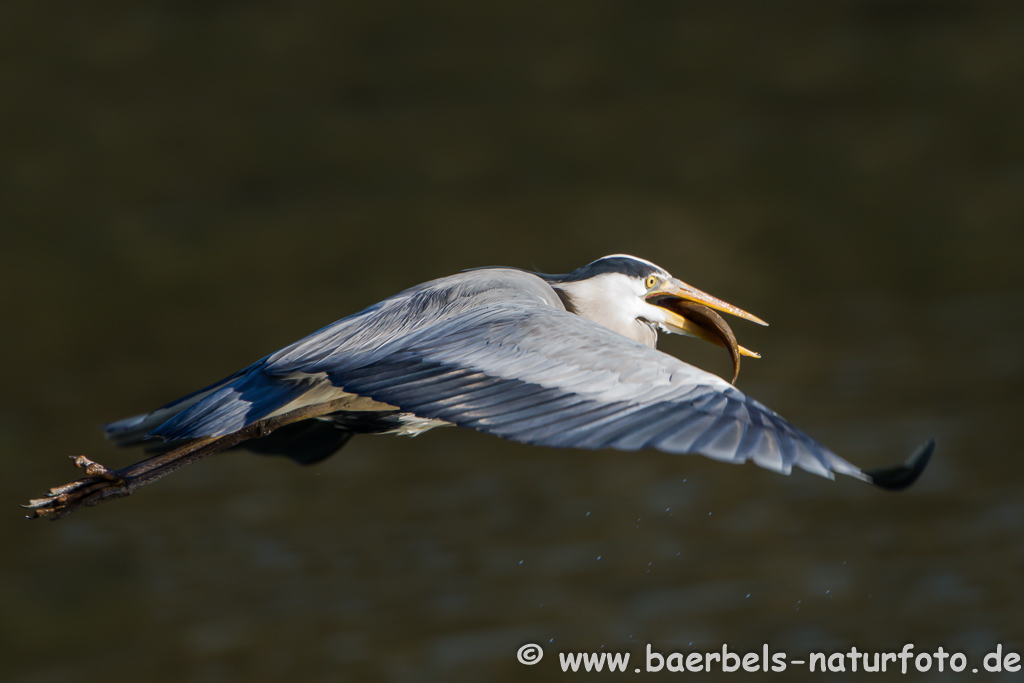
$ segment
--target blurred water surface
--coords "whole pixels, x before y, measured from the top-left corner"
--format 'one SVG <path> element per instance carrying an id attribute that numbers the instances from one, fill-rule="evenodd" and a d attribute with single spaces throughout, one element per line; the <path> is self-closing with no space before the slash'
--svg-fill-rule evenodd
<path id="1" fill-rule="evenodd" d="M 996 645 L 1024 652 L 1024 491 L 1020 439 L 1024 334 L 1024 12 L 999 3 L 811 2 L 780 14 L 756 3 L 383 3 L 267 5 L 141 3 L 53 7 L 34 3 L 8 8 L 0 25 L 0 122 L 1 312 L 0 450 L 5 468 L 0 630 L 4 679 L 26 683 L 65 680 L 501 680 L 557 678 L 558 650 L 718 649 L 791 651 L 934 649 L 962 650 L 975 666 Z M 771 321 L 770 329 L 736 323 L 739 340 L 765 357 L 744 363 L 739 385 L 854 462 L 871 466 L 902 458 L 929 436 L 940 442 L 934 463 L 916 488 L 895 496 L 865 486 L 653 453 L 577 452 L 529 448 L 453 428 L 417 438 L 361 437 L 336 457 L 310 468 L 239 453 L 220 456 L 176 473 L 137 495 L 51 524 L 22 522 L 16 504 L 74 476 L 66 455 L 82 453 L 118 467 L 136 458 L 102 443 L 98 424 L 152 408 L 228 374 L 304 334 L 420 281 L 476 266 L 502 264 L 560 273 L 616 251 L 650 258 L 684 279 Z M 675 338 L 662 348 L 722 375 L 729 370 L 724 352 Z M 528 671 L 513 660 L 526 641 L 543 644 L 549 657 Z"/>

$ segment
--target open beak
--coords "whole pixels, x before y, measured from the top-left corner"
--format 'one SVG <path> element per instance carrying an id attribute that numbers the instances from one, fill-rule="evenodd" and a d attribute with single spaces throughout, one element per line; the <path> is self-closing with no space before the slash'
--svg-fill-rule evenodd
<path id="1" fill-rule="evenodd" d="M 741 356 L 760 358 L 760 355 L 739 345 L 730 327 L 716 311 L 722 311 L 764 325 L 768 324 L 761 319 L 674 278 L 664 281 L 646 294 L 645 299 L 650 303 L 666 310 L 666 325 L 672 332 L 693 336 L 726 348 L 730 352 L 734 372 L 732 382 L 738 377 Z"/>

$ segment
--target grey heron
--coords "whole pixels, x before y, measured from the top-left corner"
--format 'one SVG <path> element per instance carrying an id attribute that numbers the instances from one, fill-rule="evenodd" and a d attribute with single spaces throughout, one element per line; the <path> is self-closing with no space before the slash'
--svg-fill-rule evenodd
<path id="1" fill-rule="evenodd" d="M 681 333 L 726 346 L 732 356 L 735 381 L 741 355 L 758 355 L 740 346 L 719 311 L 765 325 L 761 319 L 678 280 L 651 262 L 628 255 L 606 256 L 565 275 L 549 275 L 508 268 L 476 269 L 420 284 L 330 325 L 205 388 L 148 413 L 105 425 L 106 436 L 118 444 L 158 443 L 157 455 L 115 472 L 81 455 L 73 458 L 86 476 L 29 502 L 30 517 L 63 517 L 80 507 L 123 496 L 209 454 L 240 446 L 257 452 L 284 455 L 303 463 L 317 462 L 337 451 L 355 434 L 382 433 L 414 435 L 440 425 L 458 425 L 527 444 L 555 447 L 633 450 L 652 448 L 673 454 L 694 453 L 733 463 L 748 461 L 787 475 L 794 466 L 832 479 L 837 472 L 889 489 L 906 488 L 921 474 L 935 445 L 927 442 L 902 465 L 865 471 L 841 458 L 729 382 L 655 349 L 658 333 Z"/>

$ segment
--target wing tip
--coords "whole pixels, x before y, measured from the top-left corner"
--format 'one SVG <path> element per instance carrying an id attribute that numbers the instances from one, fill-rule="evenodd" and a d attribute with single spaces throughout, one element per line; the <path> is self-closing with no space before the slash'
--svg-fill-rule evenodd
<path id="1" fill-rule="evenodd" d="M 883 489 L 895 491 L 906 489 L 918 479 L 928 464 L 933 453 L 936 443 L 934 439 L 930 440 L 917 449 L 903 464 L 899 465 L 865 470 L 865 474 L 870 478 L 870 482 Z"/>

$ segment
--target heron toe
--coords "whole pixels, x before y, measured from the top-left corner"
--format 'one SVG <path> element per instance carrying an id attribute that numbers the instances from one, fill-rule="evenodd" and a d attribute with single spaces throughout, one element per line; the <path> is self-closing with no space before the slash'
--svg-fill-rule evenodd
<path id="1" fill-rule="evenodd" d="M 83 455 L 71 456 L 76 466 L 85 470 L 86 474 L 92 476 L 98 476 L 106 480 L 116 482 L 123 482 L 123 478 L 116 473 L 105 466 L 90 459 Z"/>
<path id="2" fill-rule="evenodd" d="M 131 493 L 124 478 L 106 467 L 81 455 L 71 457 L 76 466 L 85 470 L 88 476 L 63 485 L 51 488 L 47 496 L 29 501 L 24 507 L 30 511 L 26 518 L 50 517 L 54 519 L 60 519 L 81 507 L 94 505 L 107 498 L 127 496 Z"/>

